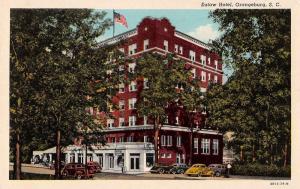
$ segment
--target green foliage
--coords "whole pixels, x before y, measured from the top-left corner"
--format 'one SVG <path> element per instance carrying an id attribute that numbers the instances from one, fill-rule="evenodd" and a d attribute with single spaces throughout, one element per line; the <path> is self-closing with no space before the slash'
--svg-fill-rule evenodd
<path id="1" fill-rule="evenodd" d="M 11 9 L 11 27 L 10 76 L 10 114 L 11 150 L 14 150 L 15 132 L 20 130 L 23 152 L 29 156 L 33 150 L 41 150 L 56 144 L 56 130 L 61 131 L 61 145 L 68 145 L 78 134 L 82 134 L 82 126 L 87 126 L 89 131 L 100 131 L 102 127 L 101 122 L 97 121 L 94 116 L 87 114 L 86 107 L 94 107 L 105 111 L 107 103 L 116 90 L 116 84 L 120 78 L 114 79 L 107 74 L 107 70 L 117 70 L 118 65 L 110 63 L 117 60 L 120 64 L 124 63 L 122 54 L 116 50 L 115 46 L 98 47 L 97 38 L 103 34 L 108 27 L 112 24 L 110 20 L 104 19 L 106 12 L 83 9 L 79 10 L 71 9 Z"/>
<path id="2" fill-rule="evenodd" d="M 290 59 L 290 10 L 216 10 L 211 13 L 211 17 L 220 24 L 220 28 L 223 32 L 222 36 L 217 40 L 213 42 L 216 51 L 223 55 L 223 63 L 228 66 L 234 68 L 234 72 L 225 85 L 211 85 L 207 95 L 208 108 L 209 112 L 209 124 L 223 132 L 230 131 L 234 132 L 233 139 L 229 145 L 239 154 L 242 161 L 253 161 L 257 158 L 261 163 L 275 163 L 283 165 L 290 162 L 290 116 L 291 110 Z"/>
<path id="3" fill-rule="evenodd" d="M 271 165 L 265 165 L 257 163 L 253 163 L 249 164 L 234 164 L 231 170 L 231 174 L 233 175 L 237 175 L 256 176 L 261 176 L 280 177 L 291 177 L 291 168 L 290 166 L 284 167 L 279 167 L 273 164 Z"/>

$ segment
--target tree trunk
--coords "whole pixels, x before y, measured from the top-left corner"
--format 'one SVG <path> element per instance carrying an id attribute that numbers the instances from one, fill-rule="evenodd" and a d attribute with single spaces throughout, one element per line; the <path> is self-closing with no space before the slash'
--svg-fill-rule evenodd
<path id="1" fill-rule="evenodd" d="M 154 140 L 155 156 L 155 162 L 156 166 L 158 164 L 159 152 L 159 118 L 156 118 L 154 124 Z"/>
<path id="2" fill-rule="evenodd" d="M 252 162 L 255 162 L 256 160 L 255 146 L 255 145 L 253 142 L 252 149 Z"/>
<path id="3" fill-rule="evenodd" d="M 61 137 L 61 131 L 58 129 L 57 128 L 56 135 L 56 153 L 55 168 L 55 179 L 60 179 L 61 177 L 61 172 L 60 174 L 61 169 L 60 165 L 61 159 L 61 143 L 60 145 Z"/>
<path id="4" fill-rule="evenodd" d="M 17 129 L 16 136 L 16 140 L 15 151 L 15 155 L 14 170 L 15 168 L 14 173 L 14 177 L 16 180 L 20 180 L 21 178 L 21 164 L 20 149 L 20 134 L 18 130 Z"/>
<path id="5" fill-rule="evenodd" d="M 88 170 L 87 165 L 87 144 L 85 144 L 85 175 L 87 179 Z"/>
<path id="6" fill-rule="evenodd" d="M 284 149 L 284 161 L 283 166 L 286 167 L 287 165 L 287 156 L 288 146 L 286 141 Z"/>
<path id="7" fill-rule="evenodd" d="M 190 144 L 190 152 L 189 157 L 190 155 L 189 162 L 190 167 L 193 163 L 193 128 L 191 122 L 190 125 L 191 123 L 190 128 L 190 134 L 189 138 L 190 142 L 189 140 Z"/>
<path id="8" fill-rule="evenodd" d="M 243 157 L 244 159 L 243 154 L 243 146 L 240 146 L 240 161 L 243 161 Z"/>

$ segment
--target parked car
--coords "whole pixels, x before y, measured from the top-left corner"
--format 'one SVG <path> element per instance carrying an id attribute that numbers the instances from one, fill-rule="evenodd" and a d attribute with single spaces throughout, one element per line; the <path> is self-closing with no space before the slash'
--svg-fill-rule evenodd
<path id="1" fill-rule="evenodd" d="M 55 168 L 55 162 L 54 162 L 50 164 L 49 168 L 52 170 L 56 169 Z M 63 161 L 61 161 L 60 166 L 62 169 L 65 165 L 65 162 Z"/>
<path id="2" fill-rule="evenodd" d="M 161 174 L 165 173 L 169 173 L 171 168 L 173 168 L 173 165 L 156 165 L 152 167 L 150 171 L 150 173 L 157 173 Z"/>
<path id="3" fill-rule="evenodd" d="M 194 164 L 193 166 L 186 170 L 185 174 L 189 176 L 212 176 L 214 175 L 214 171 L 210 168 L 208 167 L 204 164 Z"/>
<path id="4" fill-rule="evenodd" d="M 214 175 L 218 177 L 225 174 L 226 172 L 226 165 L 220 164 L 210 164 L 208 167 L 212 169 L 214 171 Z"/>
<path id="5" fill-rule="evenodd" d="M 96 170 L 94 171 L 98 173 L 101 172 L 102 168 L 98 162 L 97 162 L 89 161 L 91 162 L 87 162 L 87 166 L 91 169 L 92 169 Z"/>
<path id="6" fill-rule="evenodd" d="M 70 164 L 66 164 L 64 168 L 62 170 L 62 175 L 65 177 L 71 176 L 78 179 L 85 178 L 92 178 L 94 176 L 95 170 L 92 168 L 88 166 L 87 169 L 87 175 L 85 172 L 85 165 L 80 163 L 68 163 Z"/>
<path id="7" fill-rule="evenodd" d="M 185 164 L 182 163 L 178 164 L 173 164 L 173 166 L 170 170 L 169 173 L 176 174 L 184 174 L 187 169 L 190 168 Z"/>

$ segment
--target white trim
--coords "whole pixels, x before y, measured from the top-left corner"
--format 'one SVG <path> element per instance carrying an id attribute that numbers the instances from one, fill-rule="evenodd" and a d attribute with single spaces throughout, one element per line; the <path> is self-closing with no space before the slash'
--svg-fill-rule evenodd
<path id="1" fill-rule="evenodd" d="M 99 46 L 107 45 L 108 44 L 112 44 L 125 39 L 128 38 L 132 37 L 138 34 L 137 29 L 134 29 L 129 31 L 116 36 L 105 40 L 99 43 Z"/>
<path id="2" fill-rule="evenodd" d="M 185 40 L 196 45 L 208 50 L 211 50 L 211 47 L 203 42 L 192 37 L 183 33 L 184 32 L 176 31 L 175 30 L 174 36 L 176 36 L 177 37 Z"/>

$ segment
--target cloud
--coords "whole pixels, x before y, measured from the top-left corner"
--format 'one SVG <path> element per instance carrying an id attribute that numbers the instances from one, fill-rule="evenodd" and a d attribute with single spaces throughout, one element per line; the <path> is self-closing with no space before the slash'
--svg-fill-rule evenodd
<path id="1" fill-rule="evenodd" d="M 206 43 L 210 40 L 213 40 L 220 36 L 220 33 L 216 30 L 214 30 L 211 24 L 205 24 L 207 25 L 202 25 L 198 26 L 195 30 L 188 33 L 188 35 L 189 35 Z"/>

